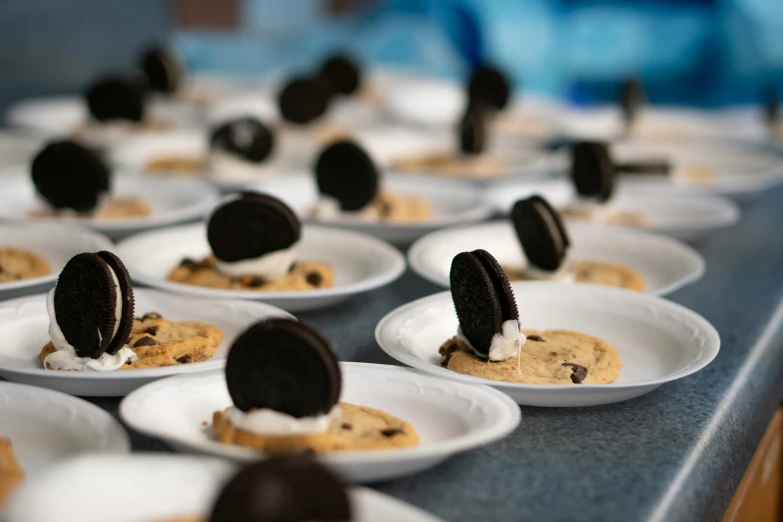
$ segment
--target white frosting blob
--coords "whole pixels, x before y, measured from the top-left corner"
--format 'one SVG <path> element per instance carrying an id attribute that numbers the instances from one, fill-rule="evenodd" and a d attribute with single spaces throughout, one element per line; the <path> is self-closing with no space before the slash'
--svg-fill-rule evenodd
<path id="1" fill-rule="evenodd" d="M 331 422 L 340 415 L 340 408 L 335 406 L 326 414 L 318 416 L 298 418 L 270 409 L 261 409 L 245 412 L 233 406 L 227 410 L 226 414 L 234 426 L 245 431 L 261 435 L 291 435 L 328 432 Z"/>
<path id="2" fill-rule="evenodd" d="M 249 259 L 233 262 L 217 261 L 217 267 L 222 271 L 229 274 L 237 276 L 246 275 L 256 275 L 262 277 L 268 281 L 273 282 L 285 276 L 289 271 L 296 258 L 296 250 L 298 242 L 288 248 L 268 253 L 254 259 Z"/>
<path id="3" fill-rule="evenodd" d="M 493 335 L 488 355 L 489 361 L 502 361 L 519 355 L 523 346 L 526 341 L 526 337 L 520 330 L 519 324 L 517 320 L 508 320 L 502 323 L 501 333 Z M 457 336 L 459 340 L 463 342 L 476 352 L 475 348 L 464 335 L 460 326 L 457 331 Z"/>
<path id="4" fill-rule="evenodd" d="M 259 176 L 264 170 L 261 163 L 255 163 L 244 159 L 234 154 L 220 150 L 216 150 L 209 153 L 208 158 L 211 176 L 217 178 L 235 180 L 243 180 L 252 179 Z"/>
<path id="5" fill-rule="evenodd" d="M 376 209 L 370 206 L 364 208 L 357 211 L 343 211 L 338 200 L 331 197 L 322 195 L 315 204 L 310 212 L 313 219 L 324 221 L 331 221 L 340 220 L 366 222 L 375 222 L 380 220 L 380 216 Z"/>

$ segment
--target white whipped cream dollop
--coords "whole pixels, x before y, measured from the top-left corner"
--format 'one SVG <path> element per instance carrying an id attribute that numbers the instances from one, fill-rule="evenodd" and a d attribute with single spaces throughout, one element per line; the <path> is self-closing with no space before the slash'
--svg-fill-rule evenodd
<path id="1" fill-rule="evenodd" d="M 234 262 L 217 261 L 217 267 L 222 271 L 229 274 L 238 276 L 245 275 L 256 275 L 261 277 L 268 281 L 273 282 L 278 280 L 285 276 L 296 259 L 296 251 L 297 243 L 286 249 L 279 250 L 265 254 L 257 258 L 242 260 Z"/>
<path id="2" fill-rule="evenodd" d="M 373 222 L 378 221 L 380 217 L 376 209 L 368 205 L 364 208 L 357 211 L 342 211 L 340 202 L 332 197 L 321 195 L 311 210 L 311 217 L 316 220 L 327 221 L 341 220 L 365 222 Z"/>
<path id="3" fill-rule="evenodd" d="M 261 163 L 255 163 L 244 159 L 237 155 L 220 150 L 214 150 L 208 154 L 209 169 L 212 176 L 216 178 L 231 180 L 243 180 L 252 179 L 257 177 L 265 171 Z"/>
<path id="4" fill-rule="evenodd" d="M 233 406 L 225 411 L 229 419 L 234 426 L 245 431 L 261 435 L 292 435 L 318 433 L 324 433 L 328 432 L 331 422 L 340 415 L 340 408 L 335 406 L 326 414 L 317 416 L 298 418 L 270 409 L 261 409 L 245 412 Z"/>
<path id="5" fill-rule="evenodd" d="M 49 331 L 49 336 L 56 351 L 48 355 L 44 360 L 44 367 L 56 370 L 99 371 L 114 371 L 125 365 L 128 361 L 132 362 L 138 359 L 136 353 L 128 347 L 123 347 L 113 355 L 105 353 L 96 359 L 88 357 L 79 357 L 71 344 L 67 342 L 63 333 L 57 322 L 54 304 L 55 288 L 47 294 L 47 311 L 50 320 Z M 113 333 L 113 337 L 117 333 L 122 310 L 121 293 L 116 275 L 112 270 L 113 279 L 116 286 L 118 296 L 115 311 L 116 322 Z"/>
<path id="6" fill-rule="evenodd" d="M 526 336 L 520 331 L 520 327 L 517 320 L 507 320 L 502 323 L 501 333 L 495 334 L 492 339 L 488 356 L 490 361 L 502 361 L 519 355 L 523 346 L 526 341 Z M 464 335 L 460 325 L 457 332 L 458 339 L 476 351 L 470 342 Z"/>

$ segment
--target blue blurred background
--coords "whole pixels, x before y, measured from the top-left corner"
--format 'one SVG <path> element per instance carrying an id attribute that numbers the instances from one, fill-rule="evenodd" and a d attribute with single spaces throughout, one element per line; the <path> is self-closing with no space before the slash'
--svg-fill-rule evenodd
<path id="1" fill-rule="evenodd" d="M 139 50 L 154 41 L 170 42 L 193 71 L 256 74 L 281 68 L 304 67 L 334 48 L 350 50 L 366 61 L 417 68 L 442 76 L 461 77 L 475 61 L 493 61 L 508 69 L 523 88 L 560 95 L 584 104 L 615 98 L 617 81 L 628 74 L 643 77 L 650 99 L 655 103 L 717 106 L 756 101 L 765 87 L 783 84 L 783 0 L 229 0 L 0 0 L 0 109 L 20 97 L 80 90 L 95 74 L 130 69 Z"/>

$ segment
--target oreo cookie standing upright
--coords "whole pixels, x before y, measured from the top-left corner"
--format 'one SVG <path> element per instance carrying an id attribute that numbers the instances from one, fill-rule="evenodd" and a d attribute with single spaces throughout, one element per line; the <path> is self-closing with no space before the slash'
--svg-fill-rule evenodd
<path id="1" fill-rule="evenodd" d="M 257 323 L 249 328 L 234 341 L 227 359 L 225 372 L 228 389 L 234 404 L 239 410 L 246 412 L 256 409 L 270 409 L 297 418 L 320 416 L 329 413 L 338 402 L 342 385 L 339 365 L 329 342 L 315 329 L 294 320 L 274 318 Z"/>
<path id="2" fill-rule="evenodd" d="M 624 80 L 620 86 L 619 100 L 621 109 L 626 126 L 632 125 L 638 117 L 640 111 L 645 102 L 646 98 L 643 86 L 641 82 L 638 78 L 632 77 Z"/>
<path id="3" fill-rule="evenodd" d="M 378 192 L 380 183 L 380 176 L 377 168 L 367 152 L 355 142 L 348 140 L 341 140 L 331 144 L 322 151 L 317 159 L 315 167 L 315 175 L 320 194 L 337 199 L 343 211 L 357 211 L 363 208 L 375 198 Z"/>
<path id="4" fill-rule="evenodd" d="M 604 143 L 599 142 L 581 141 L 572 145 L 571 152 L 571 178 L 580 197 L 587 199 L 593 199 L 599 202 L 605 202 L 609 200 L 613 192 L 615 175 L 615 167 L 610 156 L 608 146 Z"/>
<path id="5" fill-rule="evenodd" d="M 478 155 L 486 150 L 488 138 L 488 121 L 489 117 L 488 110 L 482 102 L 476 102 L 469 105 L 458 126 L 458 133 L 460 150 L 463 154 L 472 155 Z"/>
<path id="6" fill-rule="evenodd" d="M 539 269 L 553 272 L 559 269 L 566 258 L 570 240 L 563 224 L 558 214 L 546 200 L 537 194 L 528 198 L 517 201 L 511 212 L 511 220 L 517 236 L 529 263 Z"/>
<path id="7" fill-rule="evenodd" d="M 299 77 L 293 79 L 286 84 L 278 95 L 278 104 L 280 113 L 285 120 L 300 125 L 311 123 L 325 114 L 329 104 L 329 88 L 321 79 Z"/>
<path id="8" fill-rule="evenodd" d="M 94 151 L 73 141 L 56 141 L 49 143 L 35 155 L 31 164 L 31 177 L 37 192 L 54 209 L 70 209 L 76 212 L 85 213 L 96 209 L 104 195 L 110 191 L 111 183 L 110 169 Z"/>
<path id="9" fill-rule="evenodd" d="M 781 111 L 780 106 L 780 97 L 777 90 L 774 86 L 769 86 L 765 92 L 763 102 L 763 110 L 764 120 L 770 128 L 774 128 L 780 120 L 780 115 Z"/>
<path id="10" fill-rule="evenodd" d="M 146 77 L 150 88 L 155 91 L 168 94 L 176 92 L 181 85 L 183 76 L 182 68 L 178 60 L 171 52 L 159 47 L 153 47 L 148 49 L 140 56 L 138 65 Z"/>
<path id="11" fill-rule="evenodd" d="M 208 522 L 309 522 L 313 521 L 330 522 L 347 522 L 352 520 L 352 512 L 346 486 L 339 478 L 323 466 L 305 456 L 289 456 L 285 457 L 274 457 L 248 465 L 237 474 L 227 483 L 218 497 Z"/>
<path id="12" fill-rule="evenodd" d="M 54 319 L 65 341 L 73 347 L 78 356 L 96 359 L 111 349 L 116 352 L 126 342 L 130 332 L 128 325 L 133 323 L 133 296 L 127 272 L 123 272 L 124 268 L 117 258 L 108 252 L 77 254 L 65 265 L 51 294 L 51 305 L 54 309 Z M 119 268 L 116 273 L 113 267 Z"/>
<path id="13" fill-rule="evenodd" d="M 268 158 L 274 149 L 275 143 L 275 138 L 272 130 L 257 119 L 249 117 L 245 117 L 229 121 L 222 124 L 213 130 L 210 137 L 210 148 L 214 151 L 222 151 L 237 156 L 241 159 L 253 163 L 261 163 Z"/>
<path id="14" fill-rule="evenodd" d="M 357 63 L 347 56 L 339 54 L 335 54 L 326 59 L 322 65 L 320 70 L 317 76 L 325 81 L 329 88 L 330 95 L 351 95 L 355 93 L 360 89 L 362 81 L 362 76 L 361 71 Z"/>
<path id="15" fill-rule="evenodd" d="M 471 252 L 463 252 L 453 258 L 450 273 L 451 293 L 462 333 L 469 342 L 477 356 L 484 359 L 488 359 L 493 337 L 497 334 L 501 334 L 504 321 L 518 320 L 519 316 L 515 298 L 505 273 L 492 255 L 482 249 Z"/>
<path id="16" fill-rule="evenodd" d="M 113 76 L 101 79 L 89 86 L 85 93 L 85 97 L 90 113 L 95 120 L 102 122 L 121 120 L 136 122 L 141 122 L 145 115 L 145 84 L 135 79 Z"/>
<path id="17" fill-rule="evenodd" d="M 210 217 L 207 226 L 207 238 L 213 253 L 218 260 L 229 263 L 249 259 L 255 259 L 269 253 L 289 248 L 300 240 L 301 234 L 301 223 L 294 213 L 286 204 L 271 196 L 249 191 L 240 193 L 216 209 Z"/>
<path id="18" fill-rule="evenodd" d="M 500 69 L 489 65 L 483 65 L 474 70 L 468 84 L 468 93 L 469 103 L 473 104 L 477 102 L 485 104 L 490 108 L 496 111 L 501 111 L 507 107 L 511 97 L 511 88 L 509 79 Z"/>

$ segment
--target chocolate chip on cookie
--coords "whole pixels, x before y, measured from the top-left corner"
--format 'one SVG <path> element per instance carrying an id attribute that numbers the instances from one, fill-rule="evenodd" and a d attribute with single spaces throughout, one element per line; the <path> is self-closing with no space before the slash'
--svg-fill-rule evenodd
<path id="1" fill-rule="evenodd" d="M 178 89 L 182 82 L 183 73 L 181 65 L 175 56 L 169 51 L 165 49 L 157 47 L 148 48 L 140 57 L 139 62 L 139 67 L 145 75 L 149 86 L 152 90 L 164 93 L 173 93 Z"/>
<path id="2" fill-rule="evenodd" d="M 315 166 L 315 175 L 320 193 L 335 199 L 340 203 L 342 211 L 356 211 L 362 209 L 376 197 L 380 183 L 378 170 L 373 161 L 364 149 L 354 142 L 346 139 L 332 143 L 320 153 Z"/>
<path id="3" fill-rule="evenodd" d="M 133 345 L 134 348 L 138 347 L 151 346 L 155 346 L 157 343 L 154 338 L 153 338 L 149 336 L 145 336 L 137 340 Z"/>
<path id="4" fill-rule="evenodd" d="M 328 89 L 321 80 L 310 78 L 295 78 L 284 86 L 278 97 L 278 104 L 280 113 L 285 120 L 297 124 L 307 124 L 324 115 L 328 107 L 329 101 Z"/>
<path id="5" fill-rule="evenodd" d="M 628 126 L 632 124 L 638 116 L 638 114 L 645 101 L 645 95 L 643 86 L 641 82 L 638 78 L 628 78 L 621 83 L 619 97 L 620 105 L 624 120 Z"/>
<path id="6" fill-rule="evenodd" d="M 574 144 L 571 150 L 571 178 L 578 193 L 581 197 L 595 199 L 601 202 L 607 201 L 611 196 L 614 188 L 615 168 L 610 156 L 607 144 L 599 142 L 582 141 Z"/>
<path id="7" fill-rule="evenodd" d="M 361 72 L 357 63 L 346 55 L 335 54 L 326 59 L 317 75 L 328 85 L 331 95 L 339 94 L 346 95 L 354 94 L 361 87 Z"/>
<path id="8" fill-rule="evenodd" d="M 486 148 L 487 143 L 488 123 L 489 114 L 485 105 L 481 102 L 477 102 L 469 105 L 458 126 L 460 149 L 462 153 L 472 155 L 477 155 L 482 153 Z"/>
<path id="9" fill-rule="evenodd" d="M 561 266 L 566 257 L 570 241 L 565 228 L 558 214 L 546 200 L 537 194 L 528 198 L 517 201 L 511 212 L 511 220 L 518 239 L 530 264 L 542 270 L 555 271 Z"/>
<path id="10" fill-rule="evenodd" d="M 226 122 L 214 129 L 211 134 L 210 143 L 211 150 L 225 152 L 238 157 L 243 160 L 254 163 L 261 163 L 269 157 L 275 145 L 275 139 L 272 130 L 257 119 L 249 117 L 245 117 Z"/>
<path id="11" fill-rule="evenodd" d="M 106 251 L 101 251 L 96 254 L 111 268 L 118 283 L 122 301 L 122 308 L 119 322 L 116 333 L 106 349 L 106 353 L 114 354 L 122 348 L 126 343 L 129 340 L 134 321 L 135 299 L 130 276 L 123 262 L 113 253 Z"/>
<path id="12" fill-rule="evenodd" d="M 207 237 L 215 257 L 225 262 L 233 262 L 248 259 L 254 259 L 268 253 L 289 248 L 299 240 L 301 235 L 301 223 L 294 213 L 286 204 L 271 196 L 249 191 L 240 193 L 217 208 L 210 217 L 207 226 Z"/>
<path id="13" fill-rule="evenodd" d="M 110 264 L 102 258 L 101 253 L 83 253 L 73 257 L 63 268 L 51 297 L 56 324 L 68 344 L 72 345 L 80 357 L 98 358 L 114 345 L 115 336 L 121 338 L 123 325 L 129 318 L 132 325 L 133 313 L 133 299 L 131 286 L 125 286 L 129 296 L 123 294 L 122 273 L 116 273 Z M 122 342 L 127 341 L 127 335 Z"/>
<path id="14" fill-rule="evenodd" d="M 484 65 L 477 68 L 473 73 L 470 79 L 468 87 L 468 97 L 471 104 L 477 102 L 486 104 L 494 110 L 499 111 L 504 109 L 508 104 L 511 93 L 510 81 L 504 72 L 494 66 Z"/>
<path id="15" fill-rule="evenodd" d="M 31 165 L 31 177 L 37 192 L 55 209 L 71 209 L 77 212 L 89 212 L 97 207 L 102 197 L 110 191 L 111 175 L 109 168 L 95 152 L 72 141 L 58 141 L 47 144 L 34 158 Z"/>
<path id="16" fill-rule="evenodd" d="M 573 363 L 563 363 L 562 366 L 572 368 L 573 372 L 570 377 L 573 383 L 577 384 L 581 384 L 587 376 L 588 372 L 587 368 L 581 365 Z"/>
<path id="17" fill-rule="evenodd" d="M 316 520 L 326 522 L 344 522 L 352 520 L 352 511 L 345 484 L 333 473 L 308 456 L 287 456 L 270 458 L 247 466 L 232 478 L 222 490 L 211 512 L 209 522 L 308 522 Z"/>
<path id="18" fill-rule="evenodd" d="M 394 427 L 390 428 L 381 429 L 380 434 L 386 437 L 392 437 L 396 435 L 405 433 L 403 429 L 397 427 Z"/>
<path id="19" fill-rule="evenodd" d="M 451 293 L 463 335 L 470 343 L 477 356 L 487 359 L 493 336 L 502 332 L 503 321 L 518 320 L 519 316 L 513 292 L 503 270 L 492 255 L 482 249 L 471 252 L 464 252 L 457 255 L 452 262 L 450 274 Z"/>
<path id="20" fill-rule="evenodd" d="M 536 335 L 529 335 L 525 337 L 527 340 L 537 342 L 546 342 L 546 340 L 540 336 Z"/>
<path id="21" fill-rule="evenodd" d="M 109 77 L 97 81 L 88 88 L 85 94 L 85 98 L 92 117 L 101 122 L 116 120 L 125 120 L 133 122 L 142 122 L 145 112 L 145 89 L 143 83 L 131 78 L 115 77 Z"/>
<path id="22" fill-rule="evenodd" d="M 228 355 L 225 372 L 229 392 L 236 407 L 245 412 L 255 409 L 267 408 L 299 418 L 324 414 L 329 412 L 338 400 L 342 383 L 340 370 L 329 341 L 313 328 L 291 319 L 269 319 L 253 325 L 236 339 Z"/>

